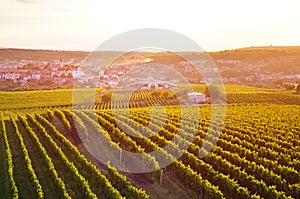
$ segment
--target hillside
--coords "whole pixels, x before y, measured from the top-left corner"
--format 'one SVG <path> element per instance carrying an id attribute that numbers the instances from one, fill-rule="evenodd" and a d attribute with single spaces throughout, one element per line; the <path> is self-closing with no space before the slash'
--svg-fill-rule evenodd
<path id="1" fill-rule="evenodd" d="M 228 50 L 211 52 L 208 52 L 210 56 L 215 59 L 226 58 L 239 58 L 245 61 L 258 61 L 262 58 L 266 58 L 274 56 L 285 56 L 300 55 L 300 46 L 258 46 L 256 47 L 248 47 Z M 0 60 L 8 59 L 13 60 L 27 59 L 38 60 L 53 60 L 62 58 L 63 59 L 72 59 L 70 58 L 82 60 L 88 56 L 90 52 L 84 51 L 66 51 L 58 50 L 28 49 L 6 48 L 0 48 Z M 157 53 L 151 52 L 149 53 L 153 55 Z M 147 54 L 144 52 L 140 52 L 140 54 Z M 132 56 L 132 54 L 129 55 Z"/>
<path id="2" fill-rule="evenodd" d="M 106 67 L 102 72 L 109 76 L 116 74 L 122 74 L 120 78 L 133 69 L 146 63 L 155 63 L 164 65 L 173 68 L 187 79 L 191 83 L 199 83 L 204 79 L 195 71 L 194 64 L 198 62 L 201 64 L 201 55 L 196 52 L 182 52 L 178 53 L 172 52 L 129 52 L 125 53 L 115 52 L 94 52 L 92 53 L 80 51 L 64 51 L 42 50 L 10 49 L 4 48 L 0 50 L 0 64 L 1 74 L 14 73 L 24 73 L 16 70 L 17 69 L 33 70 L 38 68 L 42 74 L 41 78 L 38 83 L 22 81 L 22 78 L 14 83 L 1 80 L 2 90 L 21 90 L 63 88 L 71 88 L 74 81 L 69 79 L 65 79 L 59 78 L 55 81 L 50 82 L 49 76 L 50 72 L 45 71 L 45 69 L 53 70 L 62 64 L 61 61 L 65 64 L 65 68 L 61 69 L 66 75 L 73 64 L 77 69 L 80 66 L 85 67 L 85 75 L 95 79 L 99 78 L 99 73 L 100 67 Z M 283 88 L 286 83 L 295 84 L 300 83 L 300 46 L 262 46 L 260 47 L 249 47 L 208 53 L 216 65 L 223 79 L 224 84 L 235 84 L 250 85 L 258 87 L 277 88 Z M 167 77 L 157 71 L 158 79 L 163 80 Z M 94 82 L 86 82 L 83 86 L 94 86 Z M 143 78 L 136 74 L 136 78 Z M 195 63 L 190 63 L 191 59 Z M 106 68 L 107 64 L 111 65 Z M 188 57 L 188 60 L 183 59 Z"/>
<path id="3" fill-rule="evenodd" d="M 300 46 L 262 46 L 260 47 L 251 47 L 215 52 L 210 53 L 210 54 L 214 60 L 239 60 L 244 63 L 252 64 L 255 67 L 260 67 L 264 69 L 264 72 L 288 72 L 286 71 L 295 72 L 300 72 Z"/>
<path id="4" fill-rule="evenodd" d="M 22 59 L 31 60 L 38 60 L 47 61 L 63 59 L 73 59 L 78 62 L 78 61 L 82 60 L 89 54 L 88 52 L 78 51 L 67 51 L 47 50 L 22 49 L 4 48 L 0 48 L 0 61 L 2 60 L 6 60 L 6 59 L 18 61 Z"/>

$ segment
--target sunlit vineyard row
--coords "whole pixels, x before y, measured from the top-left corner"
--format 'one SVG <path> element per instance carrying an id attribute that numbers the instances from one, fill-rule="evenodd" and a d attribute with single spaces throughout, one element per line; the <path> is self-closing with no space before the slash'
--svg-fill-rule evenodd
<path id="1" fill-rule="evenodd" d="M 95 109 L 114 109 L 147 107 L 152 106 L 158 105 L 165 106 L 174 106 L 179 105 L 183 106 L 188 105 L 186 96 L 179 91 L 162 90 L 157 91 L 151 90 L 145 90 L 141 91 L 140 90 L 131 92 L 127 91 L 109 92 L 98 96 L 92 100 L 88 101 L 84 104 L 81 104 L 85 107 Z M 227 104 L 281 104 L 300 105 L 300 96 L 295 94 L 280 92 L 272 92 L 260 91 L 258 92 L 253 91 L 249 92 L 227 92 L 224 96 Z M 205 102 L 210 104 L 210 101 Z"/>
<path id="2" fill-rule="evenodd" d="M 249 104 L 245 106 L 235 105 L 228 105 L 224 129 L 220 130 L 218 121 L 211 120 L 211 105 L 199 106 L 200 118 L 191 116 L 190 112 L 196 110 L 190 107 L 164 106 L 163 110 L 144 108 L 118 109 L 80 109 L 76 110 L 64 109 L 49 109 L 43 113 L 19 114 L 5 112 L 1 118 L 0 171 L 1 175 L 0 184 L 1 198 L 144 198 L 155 197 L 153 192 L 146 183 L 137 184 L 137 179 L 141 178 L 146 182 L 150 182 L 166 190 L 173 186 L 168 179 L 175 182 L 185 190 L 186 197 L 193 198 L 300 198 L 300 108 L 296 105 L 253 105 Z M 79 133 L 84 133 L 87 139 L 92 139 L 107 143 L 101 153 L 105 155 L 105 150 L 112 148 L 118 155 L 121 150 L 144 154 L 144 161 L 158 170 L 143 175 L 137 174 L 130 174 L 126 177 L 113 168 L 113 164 L 115 160 L 111 160 L 112 168 L 96 161 L 83 146 Z M 174 162 L 165 168 L 161 186 L 159 184 L 159 170 L 160 162 L 158 157 L 149 152 L 161 149 L 159 156 Z M 199 153 L 205 152 L 201 147 L 212 144 L 217 142 L 212 151 L 206 154 L 204 158 L 199 158 Z M 173 156 L 181 150 L 179 143 L 188 146 L 179 158 Z M 152 135 L 146 138 L 140 138 L 141 135 Z M 133 156 L 132 162 L 136 161 Z M 164 147 L 168 145 L 169 150 Z"/>
<path id="3" fill-rule="evenodd" d="M 276 92 L 269 92 L 257 93 L 249 92 L 245 92 L 243 93 L 227 93 L 226 96 L 227 103 L 242 103 L 247 104 L 251 103 L 270 104 L 283 104 L 300 105 L 300 97 L 299 95 L 291 94 Z"/>
<path id="4" fill-rule="evenodd" d="M 227 86 L 230 91 L 226 93 L 227 106 L 207 103 L 198 105 L 186 103 L 186 99 L 182 90 L 142 90 L 132 91 L 120 90 L 116 91 L 88 89 L 87 93 L 80 89 L 74 92 L 66 90 L 41 92 L 37 91 L 30 92 L 0 93 L 4 104 L 1 108 L 0 139 L 0 198 L 156 198 L 300 198 L 300 95 L 281 91 L 273 91 L 249 87 Z M 212 110 L 218 106 L 227 108 L 223 129 L 222 115 L 212 116 Z M 151 172 L 138 175 L 135 171 L 151 168 Z M 194 87 L 197 91 L 204 92 L 205 86 Z M 119 164 L 127 172 L 116 171 Z M 142 159 L 125 152 L 142 155 Z M 94 145 L 90 149 L 86 144 Z M 170 161 L 168 165 L 163 164 Z"/>
<path id="5" fill-rule="evenodd" d="M 300 179 L 299 168 L 300 164 L 299 117 L 298 119 L 299 111 L 298 106 L 260 105 L 250 106 L 228 106 L 225 127 L 214 149 L 202 159 L 197 157 L 203 144 L 203 139 L 209 130 L 210 126 L 209 111 L 209 107 L 203 107 L 201 110 L 200 129 L 193 129 L 193 125 L 198 121 L 191 121 L 191 118 L 181 118 L 176 109 L 170 108 L 167 122 L 157 135 L 151 137 L 150 140 L 160 147 L 165 146 L 172 137 L 179 135 L 183 136 L 183 140 L 187 140 L 186 135 L 180 133 L 176 135 L 178 132 L 179 123 L 183 123 L 187 128 L 198 132 L 195 139 L 190 145 L 189 149 L 176 162 L 181 161 L 193 170 L 198 173 L 213 185 L 218 187 L 226 198 L 258 197 L 269 198 L 283 198 L 288 197 L 297 198 L 299 195 L 299 185 Z M 147 110 L 135 109 L 130 111 L 133 115 L 130 117 L 138 123 L 128 121 L 126 117 L 126 112 L 119 111 L 118 117 L 107 111 L 97 111 L 97 113 L 108 120 L 107 125 L 101 120 L 98 121 L 106 128 L 114 124 L 114 128 L 119 129 L 120 121 L 127 125 L 131 126 L 133 130 L 138 129 L 139 132 L 144 132 L 143 128 L 151 132 L 153 129 L 148 129 L 142 126 L 149 124 L 149 117 Z M 148 139 L 143 142 L 130 136 L 130 138 L 147 151 L 155 150 L 155 146 L 152 149 Z M 160 113 L 156 113 L 154 118 L 155 122 L 158 126 L 163 117 Z M 203 193 L 202 189 L 193 188 L 199 194 Z M 195 181 L 182 178 L 187 184 Z M 179 172 L 180 169 L 176 168 L 172 172 Z M 175 163 L 166 168 L 172 168 Z M 212 126 L 218 126 L 217 123 Z M 210 140 L 214 139 L 213 135 Z M 114 120 L 118 120 L 117 124 Z"/>
<path id="6" fill-rule="evenodd" d="M 113 167 L 106 168 L 103 172 L 94 164 L 89 160 L 59 131 L 55 125 L 39 114 L 23 116 L 12 114 L 8 117 L 2 115 L 1 124 L 1 140 L 0 166 L 1 177 L 0 184 L 1 198 L 149 198 L 145 191 L 137 188 L 128 181 L 125 176 L 116 171 Z"/>
<path id="7" fill-rule="evenodd" d="M 144 107 L 151 104 L 150 100 L 151 98 L 152 103 L 157 103 L 157 98 L 163 98 L 164 100 L 161 105 L 165 104 L 172 105 L 177 105 L 181 98 L 180 90 L 176 93 L 166 90 L 161 91 L 149 90 L 123 91 L 123 96 L 121 92 L 116 92 L 110 89 L 106 90 L 102 88 L 93 89 L 93 88 L 88 89 L 74 88 L 75 89 L 53 90 L 21 91 L 15 92 L 8 92 L 0 91 L 0 95 L 1 105 L 0 110 L 5 111 L 15 111 L 31 109 L 62 108 L 70 107 L 74 105 L 95 106 L 100 108 L 109 106 L 111 106 L 105 103 L 111 99 L 112 93 L 114 97 L 111 100 L 117 102 L 122 101 L 126 102 L 131 101 L 135 103 L 129 105 L 132 107 Z M 271 103 L 290 104 L 294 103 L 299 104 L 299 96 L 291 94 L 285 92 L 281 92 L 252 87 L 232 85 L 225 85 L 225 88 L 227 103 Z M 191 89 L 197 92 L 205 92 L 205 85 L 191 85 Z M 275 101 L 277 96 L 282 100 Z M 293 103 L 288 101 L 293 97 Z M 259 98 L 258 95 L 262 95 Z"/>

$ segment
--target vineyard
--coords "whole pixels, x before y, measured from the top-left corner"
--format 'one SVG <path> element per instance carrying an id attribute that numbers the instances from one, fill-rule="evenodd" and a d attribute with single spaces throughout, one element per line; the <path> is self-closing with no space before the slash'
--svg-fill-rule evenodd
<path id="1" fill-rule="evenodd" d="M 296 198 L 300 198 L 300 96 L 288 93 L 259 90 L 249 87 L 244 93 L 242 88 L 231 86 L 227 95 L 226 116 L 223 129 L 218 128 L 221 124 L 212 118 L 212 108 L 215 104 L 198 105 L 199 118 L 192 117 L 195 108 L 188 106 L 179 106 L 179 102 L 172 93 L 164 92 L 144 91 L 136 92 L 129 97 L 126 93 L 102 94 L 72 109 L 69 93 L 56 92 L 56 98 L 64 96 L 64 100 L 52 99 L 48 101 L 35 101 L 17 104 L 18 109 L 11 109 L 8 100 L 1 110 L 0 135 L 0 198 L 144 198 L 205 198 L 209 199 L 228 198 L 238 199 L 243 198 Z M 145 162 L 157 170 L 143 174 L 120 172 L 114 166 L 114 162 L 135 161 L 133 157 L 110 159 L 116 157 L 106 157 L 110 150 L 118 154 L 123 151 L 144 154 Z M 96 159 L 85 146 L 82 135 L 86 141 L 100 144 L 97 154 L 110 162 L 107 166 Z M 200 159 L 203 145 L 214 145 L 213 150 Z M 159 158 L 172 161 L 172 163 L 161 170 Z M 188 147 L 178 159 L 174 154 L 181 150 L 179 143 Z M 158 104 L 162 106 L 163 111 L 149 108 Z M 13 98 L 11 93 L 0 93 L 3 100 L 7 94 Z M 161 149 L 158 157 L 150 153 Z M 80 97 L 86 99 L 91 96 L 91 92 Z M 41 99 L 48 98 L 39 93 Z M 143 138 L 140 135 L 152 135 Z M 30 99 L 36 98 L 30 95 Z M 192 132 L 196 132 L 194 138 Z M 169 150 L 164 149 L 167 145 Z"/>

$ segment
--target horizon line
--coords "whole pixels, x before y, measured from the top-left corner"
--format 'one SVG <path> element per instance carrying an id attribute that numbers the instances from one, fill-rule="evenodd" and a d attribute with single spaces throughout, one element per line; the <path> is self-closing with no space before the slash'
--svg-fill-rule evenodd
<path id="1" fill-rule="evenodd" d="M 43 48 L 28 48 L 16 47 L 12 47 L 0 46 L 0 49 L 22 50 L 33 50 L 39 51 L 37 50 L 44 51 L 59 51 L 78 52 L 85 52 L 89 53 L 94 52 L 155 52 L 153 53 L 158 52 L 156 53 L 163 52 L 171 52 L 169 51 L 130 51 L 114 50 L 98 51 L 94 50 L 90 51 L 91 50 L 77 49 L 79 50 L 71 49 L 61 49 Z M 193 52 L 197 53 L 202 52 L 209 53 L 220 52 L 238 50 L 256 48 L 279 48 L 296 47 L 300 47 L 300 45 L 289 45 L 285 46 L 281 45 L 276 46 L 276 45 L 268 45 L 264 46 L 247 46 L 243 47 L 226 49 L 222 50 L 208 51 L 205 50 L 201 51 L 175 51 L 178 52 L 186 52 L 188 53 Z"/>

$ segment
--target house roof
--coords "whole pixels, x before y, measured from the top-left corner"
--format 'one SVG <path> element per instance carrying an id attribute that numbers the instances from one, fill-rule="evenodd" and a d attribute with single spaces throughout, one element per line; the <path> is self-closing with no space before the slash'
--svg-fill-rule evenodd
<path id="1" fill-rule="evenodd" d="M 189 96 L 198 96 L 196 95 L 200 96 L 204 96 L 204 94 L 199 92 L 190 92 L 186 94 Z"/>

